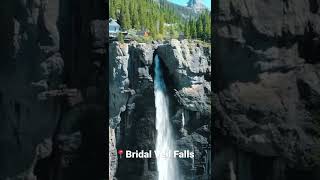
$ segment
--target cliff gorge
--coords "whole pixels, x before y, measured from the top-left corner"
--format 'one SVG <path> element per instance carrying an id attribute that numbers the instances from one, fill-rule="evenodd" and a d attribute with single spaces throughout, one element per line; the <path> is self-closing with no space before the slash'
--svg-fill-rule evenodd
<path id="1" fill-rule="evenodd" d="M 320 21 L 319 0 L 299 1 L 287 0 L 253 1 L 249 0 L 243 1 L 221 0 L 215 2 L 213 11 L 216 17 L 214 24 L 215 28 L 214 69 L 214 118 L 214 179 L 266 180 L 319 179 L 319 156 L 320 148 L 319 144 L 320 80 L 319 68 L 320 56 Z"/>
<path id="2" fill-rule="evenodd" d="M 202 145 L 210 144 L 210 134 L 209 129 L 210 125 L 211 105 L 211 84 L 210 80 L 211 74 L 211 52 L 210 48 L 194 42 L 172 40 L 166 42 L 142 43 L 132 42 L 128 44 L 122 44 L 115 42 L 109 44 L 109 143 L 109 179 L 116 177 L 119 179 L 157 179 L 156 159 L 127 159 L 117 157 L 116 149 L 133 150 L 154 150 L 156 137 L 155 120 L 155 110 L 153 76 L 153 61 L 155 54 L 158 54 L 164 66 L 165 81 L 168 87 L 170 96 L 170 120 L 173 125 L 178 149 L 189 150 L 195 151 L 196 155 L 195 161 L 201 164 L 205 159 L 207 153 Z M 186 180 L 191 178 L 190 170 L 192 167 L 192 163 L 191 159 L 183 159 L 179 163 Z M 196 169 L 199 177 L 204 174 L 207 169 L 201 168 Z M 182 126 L 182 119 L 184 115 L 186 124 L 183 128 Z"/>

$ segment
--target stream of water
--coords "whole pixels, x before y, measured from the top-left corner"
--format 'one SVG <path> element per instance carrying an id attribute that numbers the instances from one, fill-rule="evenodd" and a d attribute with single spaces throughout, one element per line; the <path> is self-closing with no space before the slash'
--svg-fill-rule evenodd
<path id="1" fill-rule="evenodd" d="M 157 138 L 156 143 L 156 152 L 160 152 L 159 153 L 164 156 L 157 157 L 158 180 L 180 180 L 178 167 L 176 158 L 173 157 L 173 152 L 175 149 L 175 144 L 173 136 L 172 129 L 169 119 L 169 101 L 166 87 L 159 57 L 156 54 L 155 59 L 154 91 L 155 95 L 156 119 Z"/>

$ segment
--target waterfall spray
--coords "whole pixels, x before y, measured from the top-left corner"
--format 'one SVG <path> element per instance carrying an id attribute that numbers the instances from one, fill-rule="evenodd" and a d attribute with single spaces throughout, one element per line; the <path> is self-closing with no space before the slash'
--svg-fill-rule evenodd
<path id="1" fill-rule="evenodd" d="M 155 98 L 156 114 L 156 124 L 157 134 L 156 147 L 156 151 L 162 154 L 166 153 L 170 153 L 169 157 L 162 157 L 164 156 L 157 157 L 158 180 L 180 180 L 178 168 L 177 161 L 172 155 L 172 153 L 175 149 L 175 145 L 171 127 L 169 119 L 169 102 L 166 87 L 161 69 L 161 64 L 158 55 L 156 55 L 154 61 L 155 59 L 155 64 L 154 87 Z"/>

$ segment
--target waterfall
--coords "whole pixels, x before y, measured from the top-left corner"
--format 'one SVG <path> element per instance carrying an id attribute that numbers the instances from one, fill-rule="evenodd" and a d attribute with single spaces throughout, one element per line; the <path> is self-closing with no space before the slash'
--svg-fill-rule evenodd
<path id="1" fill-rule="evenodd" d="M 180 180 L 178 168 L 177 161 L 173 156 L 173 152 L 175 149 L 175 145 L 171 125 L 169 119 L 169 100 L 167 94 L 166 86 L 164 81 L 163 74 L 161 68 L 161 64 L 158 55 L 156 55 L 154 61 L 155 59 L 155 64 L 154 87 L 155 98 L 156 116 L 156 128 L 157 132 L 156 147 L 156 152 L 163 154 L 169 153 L 169 157 L 159 156 L 157 160 L 158 180 Z"/>
<path id="2" fill-rule="evenodd" d="M 185 128 L 185 121 L 184 112 L 182 112 L 182 125 L 181 130 L 180 130 L 183 135 L 186 136 L 187 136 L 187 130 Z"/>
<path id="3" fill-rule="evenodd" d="M 182 127 L 184 130 L 185 124 L 184 112 L 182 112 Z"/>

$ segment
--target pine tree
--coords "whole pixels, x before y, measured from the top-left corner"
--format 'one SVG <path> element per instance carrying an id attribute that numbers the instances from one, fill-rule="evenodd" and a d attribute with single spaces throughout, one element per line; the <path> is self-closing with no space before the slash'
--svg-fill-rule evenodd
<path id="1" fill-rule="evenodd" d="M 114 0 L 109 1 L 110 4 L 109 5 L 109 17 L 115 19 L 116 19 L 116 10 Z"/>
<path id="2" fill-rule="evenodd" d="M 173 38 L 174 34 L 175 34 L 173 25 L 171 25 L 170 28 L 170 37 Z"/>
<path id="3" fill-rule="evenodd" d="M 132 25 L 133 28 L 138 29 L 140 28 L 140 24 L 138 14 L 138 10 L 136 5 L 133 0 L 130 4 L 130 14 Z"/>
<path id="4" fill-rule="evenodd" d="M 184 34 L 185 38 L 190 39 L 190 33 L 189 22 L 186 22 L 184 26 Z"/>
<path id="5" fill-rule="evenodd" d="M 124 13 L 125 9 L 124 4 L 121 4 L 120 13 L 120 20 L 119 18 L 120 24 L 123 28 L 124 26 L 124 24 L 128 22 L 125 22 L 125 14 Z"/>
<path id="6" fill-rule="evenodd" d="M 200 16 L 197 21 L 197 37 L 201 39 L 203 39 L 203 27 L 202 20 L 202 16 Z"/>
<path id="7" fill-rule="evenodd" d="M 190 34 L 191 38 L 195 39 L 196 37 L 197 39 L 197 33 L 195 20 L 191 19 L 190 18 L 189 24 L 190 30 Z"/>
<path id="8" fill-rule="evenodd" d="M 207 12 L 206 11 L 205 18 L 205 26 L 204 24 L 205 28 L 204 30 L 205 34 L 205 40 L 209 41 L 211 37 L 211 18 L 209 13 Z"/>
<path id="9" fill-rule="evenodd" d="M 159 27 L 159 33 L 162 34 L 164 33 L 164 17 L 162 16 L 160 16 Z"/>
<path id="10" fill-rule="evenodd" d="M 175 11 L 172 6 L 169 6 L 166 0 L 160 0 L 160 4 L 155 2 L 154 0 L 109 0 L 110 5 L 109 8 L 109 16 L 112 18 L 117 19 L 121 26 L 121 28 L 128 30 L 128 29 L 133 28 L 137 30 L 149 30 L 153 36 L 160 34 L 165 34 L 166 30 L 164 26 L 165 23 L 172 24 L 181 24 L 183 21 L 181 17 L 177 15 Z M 184 30 L 184 26 L 178 29 Z M 188 32 L 190 35 L 190 26 Z M 197 29 L 196 32 L 192 34 L 197 34 Z"/>
<path id="11" fill-rule="evenodd" d="M 130 14 L 129 10 L 128 5 L 127 3 L 123 3 L 121 8 L 120 21 L 121 23 L 123 28 L 127 30 L 131 28 Z"/>

